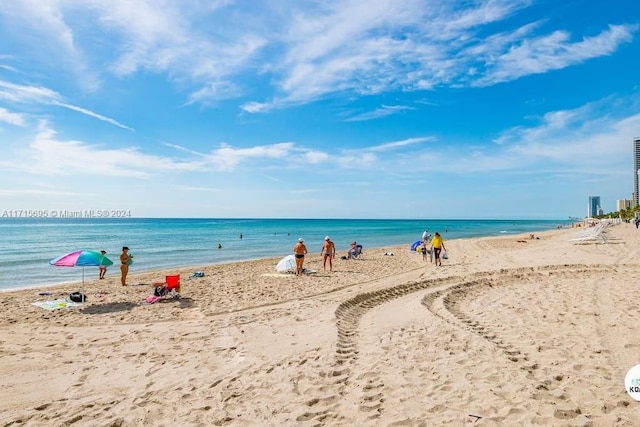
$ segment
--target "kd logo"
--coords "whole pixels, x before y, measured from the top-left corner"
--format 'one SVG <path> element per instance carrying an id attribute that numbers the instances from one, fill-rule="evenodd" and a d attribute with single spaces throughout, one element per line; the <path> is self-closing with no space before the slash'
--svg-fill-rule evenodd
<path id="1" fill-rule="evenodd" d="M 636 365 L 630 369 L 627 373 L 625 377 L 625 388 L 630 397 L 637 401 L 640 401 L 640 365 Z"/>

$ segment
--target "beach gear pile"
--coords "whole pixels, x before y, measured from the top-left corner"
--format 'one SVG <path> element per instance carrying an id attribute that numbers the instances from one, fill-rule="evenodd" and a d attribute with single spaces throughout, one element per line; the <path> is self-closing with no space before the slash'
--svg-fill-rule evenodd
<path id="1" fill-rule="evenodd" d="M 78 292 L 72 292 L 71 294 L 70 292 L 69 299 L 73 302 L 81 303 L 87 301 L 87 297 L 84 293 Z"/>

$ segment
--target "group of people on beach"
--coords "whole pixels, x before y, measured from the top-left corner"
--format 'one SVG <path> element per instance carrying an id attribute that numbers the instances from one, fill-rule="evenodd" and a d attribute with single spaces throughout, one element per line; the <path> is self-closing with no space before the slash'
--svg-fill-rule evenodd
<path id="1" fill-rule="evenodd" d="M 442 266 L 441 256 L 442 250 L 446 251 L 443 240 L 440 234 L 435 232 L 433 239 L 426 229 L 423 234 L 423 256 L 430 251 L 426 247 L 429 242 L 431 245 L 431 250 L 435 259 L 436 266 Z M 335 244 L 328 235 L 326 236 L 321 249 L 321 254 L 323 257 L 323 270 L 326 271 L 327 261 L 329 265 L 329 271 L 333 272 L 333 260 L 336 254 L 336 249 Z M 296 275 L 301 276 L 304 272 L 304 259 L 308 251 L 304 243 L 304 239 L 299 237 L 298 241 L 293 248 L 293 252 L 296 264 Z M 121 285 L 126 287 L 126 278 L 128 274 L 129 268 L 133 260 L 133 255 L 130 255 L 128 246 L 123 246 L 122 251 L 120 255 Z M 353 259 L 358 253 L 358 246 L 355 240 L 351 244 L 345 259 Z M 107 265 L 99 265 L 99 279 L 104 279 L 106 274 L 107 269 Z M 102 249 L 101 253 L 104 257 L 107 252 Z"/>
<path id="2" fill-rule="evenodd" d="M 435 261 L 435 266 L 442 266 L 442 259 L 446 252 L 446 248 L 442 237 L 437 231 L 432 238 L 428 230 L 425 230 L 422 235 L 422 240 L 421 251 L 423 255 L 423 260 L 427 260 L 427 255 L 430 255 L 431 259 Z M 430 248 L 426 247 L 430 244 Z"/>
<path id="3" fill-rule="evenodd" d="M 422 249 L 423 257 L 426 261 L 426 254 L 432 254 L 435 261 L 436 266 L 442 266 L 442 255 L 446 253 L 446 248 L 442 237 L 437 231 L 432 238 L 426 229 L 422 236 Z M 334 242 L 327 235 L 320 250 L 323 257 L 323 270 L 326 271 L 327 261 L 329 265 L 329 272 L 333 271 L 333 259 L 335 258 L 336 248 Z M 295 274 L 300 277 L 304 272 L 304 260 L 308 250 L 304 243 L 304 239 L 300 237 L 293 248 L 293 252 L 296 264 L 296 269 Z M 353 241 L 347 254 L 343 259 L 353 259 L 358 253 L 358 246 L 356 241 Z M 430 244 L 431 248 L 426 247 Z"/>
<path id="4" fill-rule="evenodd" d="M 330 236 L 326 236 L 321 249 L 321 254 L 323 258 L 323 270 L 326 271 L 327 261 L 329 265 L 329 271 L 333 272 L 333 260 L 336 254 L 336 250 L 335 243 L 331 240 Z M 304 243 L 304 239 L 299 238 L 297 244 L 293 247 L 293 251 L 296 263 L 296 275 L 302 275 L 304 272 L 304 259 L 308 251 Z M 343 259 L 353 259 L 358 253 L 358 246 L 355 240 L 351 244 L 347 254 Z"/>
<path id="5" fill-rule="evenodd" d="M 126 278 L 128 274 L 129 268 L 133 261 L 133 255 L 129 253 L 129 248 L 126 246 L 122 246 L 122 251 L 119 257 L 121 263 L 120 267 L 121 273 L 121 285 L 126 287 Z M 107 270 L 107 266 L 102 264 L 98 266 L 99 270 L 99 279 L 104 279 L 106 275 Z M 99 251 L 103 257 L 106 256 L 106 251 L 104 250 Z"/>

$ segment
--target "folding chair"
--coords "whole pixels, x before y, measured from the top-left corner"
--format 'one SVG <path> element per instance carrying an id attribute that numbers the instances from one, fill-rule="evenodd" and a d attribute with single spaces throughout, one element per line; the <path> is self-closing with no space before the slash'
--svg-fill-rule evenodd
<path id="1" fill-rule="evenodd" d="M 356 244 L 355 250 L 350 250 L 349 253 L 349 259 L 356 259 L 362 256 L 363 250 L 363 246 L 359 244 L 357 246 Z"/>
<path id="2" fill-rule="evenodd" d="M 154 296 L 161 297 L 170 296 L 176 299 L 181 298 L 180 293 L 180 275 L 167 275 L 165 278 L 165 286 L 157 286 L 154 291 Z"/>

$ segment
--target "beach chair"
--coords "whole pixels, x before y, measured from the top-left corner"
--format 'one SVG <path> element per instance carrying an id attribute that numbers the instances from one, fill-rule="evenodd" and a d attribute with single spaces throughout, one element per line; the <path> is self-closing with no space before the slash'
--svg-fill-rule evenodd
<path id="1" fill-rule="evenodd" d="M 350 250 L 349 253 L 349 259 L 356 259 L 361 257 L 363 252 L 363 246 L 361 245 L 356 245 L 356 246 L 355 250 Z"/>
<path id="2" fill-rule="evenodd" d="M 180 293 L 180 274 L 176 275 L 167 275 L 165 278 L 165 286 L 157 286 L 154 291 L 154 295 L 157 297 L 166 297 L 168 296 L 177 299 L 181 298 Z"/>
<path id="3" fill-rule="evenodd" d="M 605 228 L 608 224 L 603 221 L 592 228 L 582 230 L 569 240 L 570 242 L 574 243 L 581 242 L 600 241 L 604 243 L 608 243 L 608 239 L 605 232 Z"/>

